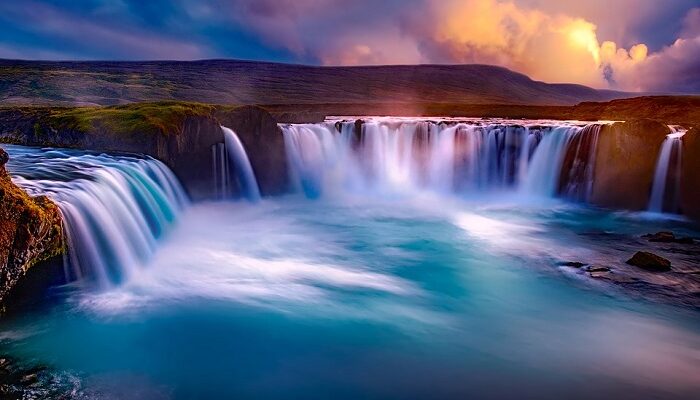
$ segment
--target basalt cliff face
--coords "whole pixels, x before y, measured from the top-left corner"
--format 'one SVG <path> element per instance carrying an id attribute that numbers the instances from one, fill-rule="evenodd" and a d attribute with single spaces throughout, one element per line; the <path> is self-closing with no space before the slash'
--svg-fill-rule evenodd
<path id="1" fill-rule="evenodd" d="M 598 139 L 593 188 L 591 195 L 591 202 L 600 206 L 617 209 L 642 210 L 647 208 L 652 187 L 655 167 L 661 145 L 670 130 L 667 126 L 659 122 L 648 120 L 625 121 L 603 126 Z"/>
<path id="2" fill-rule="evenodd" d="M 696 220 L 700 220 L 700 127 L 694 127 L 687 132 L 682 139 L 683 143 L 683 150 L 681 176 L 681 209 L 683 213 Z"/>
<path id="3" fill-rule="evenodd" d="M 287 189 L 288 183 L 284 142 L 276 121 L 266 110 L 254 106 L 232 107 L 218 107 L 193 103 L 146 103 L 148 104 L 101 108 L 56 109 L 36 107 L 0 109 L 0 142 L 37 146 L 65 147 L 92 150 L 136 153 L 149 155 L 162 161 L 169 166 L 180 180 L 193 200 L 210 198 L 214 196 L 214 182 L 212 145 L 225 142 L 220 125 L 227 126 L 236 132 L 248 152 L 263 195 L 279 194 Z"/>
<path id="4" fill-rule="evenodd" d="M 5 168 L 8 156 L 4 150 L 0 149 L 0 304 L 4 310 L 4 303 L 8 294 L 28 271 L 37 264 L 54 256 L 61 254 L 63 250 L 63 243 L 60 213 L 56 205 L 44 196 L 32 198 L 12 182 Z"/>
<path id="5" fill-rule="evenodd" d="M 289 184 L 284 139 L 281 131 L 278 126 L 277 120 L 266 111 L 254 106 L 247 106 L 237 108 L 231 111 L 215 113 L 216 118 L 224 125 L 235 131 L 242 142 L 248 155 L 262 194 L 267 195 L 281 194 L 287 191 Z"/>

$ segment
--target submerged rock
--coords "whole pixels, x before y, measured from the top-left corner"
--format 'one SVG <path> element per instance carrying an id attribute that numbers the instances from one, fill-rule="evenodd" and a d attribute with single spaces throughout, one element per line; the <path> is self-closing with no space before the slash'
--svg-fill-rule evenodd
<path id="1" fill-rule="evenodd" d="M 660 272 L 667 271 L 671 270 L 671 262 L 664 258 L 655 254 L 649 252 L 639 251 L 631 258 L 626 263 L 649 271 Z"/>
<path id="2" fill-rule="evenodd" d="M 666 231 L 662 231 L 654 234 L 650 234 L 644 235 L 642 237 L 647 239 L 651 242 L 660 242 L 664 243 L 673 242 L 676 240 L 675 236 L 673 232 Z"/>
<path id="3" fill-rule="evenodd" d="M 560 266 L 576 268 L 581 268 L 589 264 L 586 264 L 581 262 L 571 261 L 567 261 L 563 262 L 560 262 L 558 265 Z"/>
<path id="4" fill-rule="evenodd" d="M 612 270 L 609 267 L 600 265 L 594 265 L 586 268 L 586 272 L 587 270 L 589 273 L 593 273 L 608 272 Z"/>
<path id="5" fill-rule="evenodd" d="M 674 233 L 669 231 L 663 231 L 653 234 L 649 234 L 641 236 L 651 242 L 666 243 L 693 244 L 695 239 L 688 237 L 676 237 Z"/>

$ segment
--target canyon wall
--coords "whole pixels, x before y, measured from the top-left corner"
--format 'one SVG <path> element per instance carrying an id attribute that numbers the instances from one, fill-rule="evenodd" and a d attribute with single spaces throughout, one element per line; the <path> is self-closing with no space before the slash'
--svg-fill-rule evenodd
<path id="1" fill-rule="evenodd" d="M 155 103 L 143 105 L 134 105 L 97 109 L 57 109 L 37 107 L 0 109 L 0 142 L 34 146 L 47 146 L 145 154 L 160 160 L 173 170 L 193 200 L 212 198 L 215 194 L 214 186 L 212 145 L 224 142 L 220 124 L 235 130 L 249 155 L 263 195 L 280 194 L 288 189 L 288 180 L 284 142 L 275 119 L 266 110 L 254 106 L 232 107 L 217 107 L 197 104 Z"/>
<path id="2" fill-rule="evenodd" d="M 647 208 L 652 187 L 655 168 L 662 142 L 670 131 L 669 127 L 659 122 L 648 120 L 636 120 L 625 122 L 619 122 L 604 126 L 601 131 L 599 137 L 596 156 L 593 188 L 590 201 L 596 205 L 609 208 L 636 210 L 643 210 Z"/>
<path id="3" fill-rule="evenodd" d="M 700 130 L 697 126 L 687 132 L 682 138 L 683 146 L 681 178 L 681 212 L 696 220 L 700 220 Z"/>

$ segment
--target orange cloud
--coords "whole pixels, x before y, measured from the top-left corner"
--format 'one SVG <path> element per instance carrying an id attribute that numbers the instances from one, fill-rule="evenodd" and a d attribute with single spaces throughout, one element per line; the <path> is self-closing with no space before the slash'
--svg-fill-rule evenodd
<path id="1" fill-rule="evenodd" d="M 574 82 L 599 87 L 608 87 L 610 78 L 605 69 L 611 66 L 626 69 L 631 64 L 642 62 L 646 57 L 646 45 L 637 45 L 628 51 L 611 42 L 600 43 L 597 36 L 597 26 L 592 22 L 562 14 L 550 14 L 540 10 L 520 7 L 514 3 L 494 0 L 449 0 L 430 2 L 429 16 L 415 14 L 405 26 L 406 31 L 418 41 L 421 49 L 433 62 L 484 63 L 501 65 L 524 73 L 537 80 L 552 82 Z"/>
<path id="2" fill-rule="evenodd" d="M 594 87 L 636 91 L 699 91 L 700 49 L 700 7 L 688 11 L 679 40 L 660 50 L 652 53 L 644 42 L 622 47 L 615 39 L 630 41 L 625 26 L 638 24 L 640 19 L 648 19 L 657 5 L 636 0 L 619 0 L 607 7 L 599 0 L 596 5 L 540 0 L 414 0 L 401 15 L 388 15 L 373 25 L 360 23 L 334 31 L 310 47 L 310 52 L 325 65 L 356 65 L 442 63 L 475 63 L 499 65 L 525 74 L 538 81 L 578 83 Z M 601 38 L 598 23 L 604 24 L 606 36 Z M 304 0 L 312 3 L 321 1 L 333 5 L 335 0 Z M 625 16 L 624 10 L 635 9 Z"/>

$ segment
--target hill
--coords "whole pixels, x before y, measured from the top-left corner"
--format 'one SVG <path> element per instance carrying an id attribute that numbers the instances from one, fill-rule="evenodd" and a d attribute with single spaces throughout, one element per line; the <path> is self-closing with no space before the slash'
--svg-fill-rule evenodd
<path id="1" fill-rule="evenodd" d="M 0 102 L 6 105 L 112 105 L 143 101 L 175 100 L 222 104 L 357 104 L 398 102 L 405 103 L 572 105 L 586 101 L 607 101 L 612 99 L 630 97 L 628 93 L 599 90 L 580 85 L 568 84 L 551 84 L 535 81 L 524 75 L 500 67 L 484 65 L 435 65 L 344 67 L 326 67 L 229 60 L 211 60 L 184 62 L 165 61 L 149 62 L 59 62 L 0 60 Z"/>

